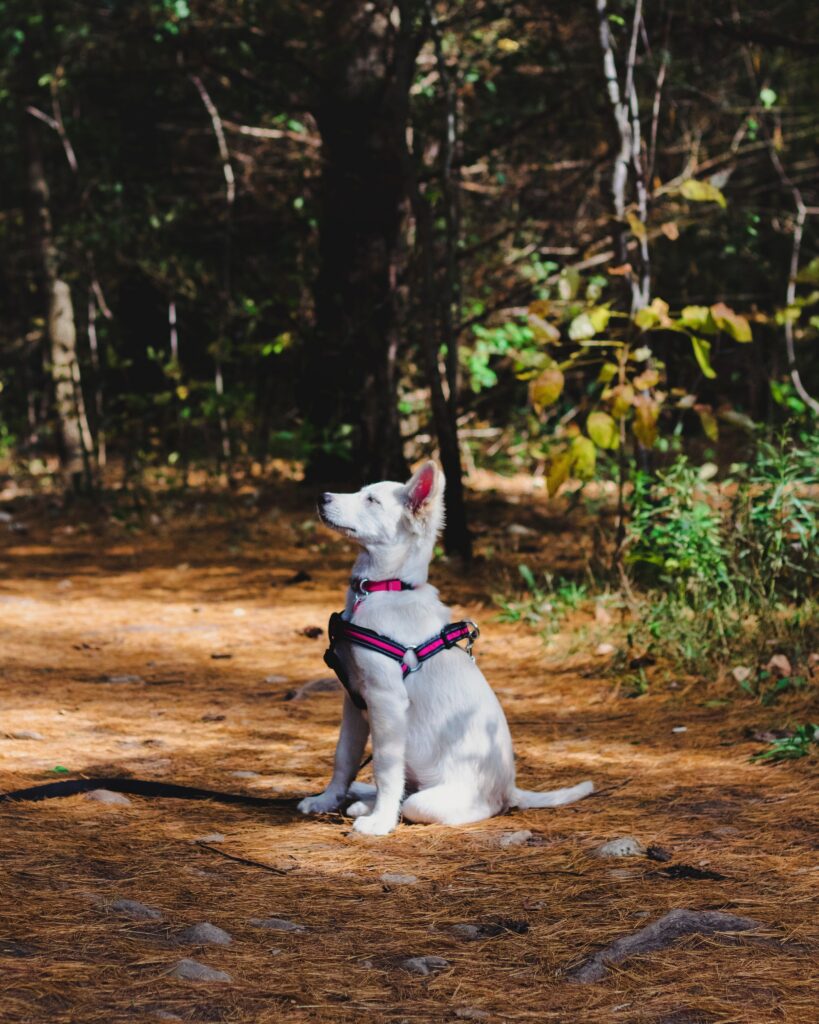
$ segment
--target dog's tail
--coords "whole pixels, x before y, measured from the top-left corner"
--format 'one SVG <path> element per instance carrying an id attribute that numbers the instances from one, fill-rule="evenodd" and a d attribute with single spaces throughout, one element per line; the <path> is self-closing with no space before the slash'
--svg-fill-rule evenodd
<path id="1" fill-rule="evenodd" d="M 511 807 L 521 809 L 527 809 L 562 806 L 579 800 L 594 792 L 594 785 L 589 779 L 574 786 L 545 792 L 530 791 L 514 788 L 510 802 Z"/>

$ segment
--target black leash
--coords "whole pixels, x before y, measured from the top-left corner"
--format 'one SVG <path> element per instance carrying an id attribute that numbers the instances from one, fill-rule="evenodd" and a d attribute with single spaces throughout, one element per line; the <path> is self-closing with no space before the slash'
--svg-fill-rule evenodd
<path id="1" fill-rule="evenodd" d="M 267 797 L 223 792 L 201 788 L 133 778 L 109 777 L 96 777 L 63 780 L 0 794 L 0 802 L 36 801 L 73 796 L 99 789 L 105 789 L 120 793 L 151 797 L 158 797 L 188 800 L 207 800 L 227 804 L 239 804 L 262 807 L 293 807 L 295 799 L 282 797 Z"/>

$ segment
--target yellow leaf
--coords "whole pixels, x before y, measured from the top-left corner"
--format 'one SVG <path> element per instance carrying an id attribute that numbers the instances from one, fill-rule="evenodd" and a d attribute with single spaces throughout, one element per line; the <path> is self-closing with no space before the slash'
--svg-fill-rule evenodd
<path id="1" fill-rule="evenodd" d="M 609 362 L 605 362 L 601 368 L 598 377 L 598 382 L 606 384 L 610 382 L 618 374 L 619 369 L 616 364 Z"/>
<path id="2" fill-rule="evenodd" d="M 539 411 L 555 403 L 562 393 L 564 385 L 564 375 L 558 367 L 553 366 L 543 371 L 530 385 L 530 395 L 533 406 Z"/>
<path id="3" fill-rule="evenodd" d="M 657 421 L 659 417 L 660 407 L 653 399 L 647 396 L 637 396 L 634 401 L 635 416 L 632 429 L 637 439 L 644 448 L 652 448 L 657 436 Z"/>
<path id="4" fill-rule="evenodd" d="M 596 332 L 593 321 L 587 312 L 583 312 L 574 318 L 569 325 L 569 336 L 571 340 L 576 341 L 585 340 L 593 338 Z"/>
<path id="5" fill-rule="evenodd" d="M 710 311 L 708 307 L 702 306 L 685 306 L 680 315 L 679 321 L 683 326 L 696 330 L 708 330 L 710 315 Z"/>
<path id="6" fill-rule="evenodd" d="M 723 303 L 718 303 L 711 306 L 710 311 L 712 317 L 718 328 L 726 332 L 737 342 L 746 343 L 752 341 L 752 336 L 750 324 L 746 318 L 736 313 L 729 307 Z"/>
<path id="7" fill-rule="evenodd" d="M 500 51 L 507 53 L 513 53 L 518 51 L 521 44 L 515 40 L 507 37 L 504 37 L 497 40 L 497 46 Z"/>
<path id="8" fill-rule="evenodd" d="M 710 351 L 711 347 L 710 342 L 706 340 L 690 334 L 690 338 L 696 360 L 705 376 L 710 379 L 716 378 L 716 373 L 710 363 Z"/>
<path id="9" fill-rule="evenodd" d="M 568 476 L 571 465 L 572 459 L 570 452 L 562 452 L 552 458 L 547 477 L 547 488 L 549 496 L 554 497 Z"/>
<path id="10" fill-rule="evenodd" d="M 660 376 L 656 369 L 648 369 L 633 379 L 633 385 L 638 390 L 647 390 L 657 385 L 660 380 Z"/>
<path id="11" fill-rule="evenodd" d="M 620 439 L 619 432 L 616 422 L 608 413 L 596 411 L 591 413 L 587 419 L 586 428 L 590 438 L 599 448 L 614 450 L 619 447 Z"/>
<path id="12" fill-rule="evenodd" d="M 176 395 L 181 401 L 185 401 L 189 395 L 189 390 L 185 385 L 181 385 L 176 388 Z"/>
<path id="13" fill-rule="evenodd" d="M 694 409 L 699 416 L 704 433 L 712 441 L 718 441 L 719 429 L 717 420 L 710 405 L 694 405 Z"/>
<path id="14" fill-rule="evenodd" d="M 646 225 L 635 215 L 632 212 L 627 213 L 627 218 L 631 232 L 639 241 L 644 241 L 647 237 L 647 232 Z"/>
<path id="15" fill-rule="evenodd" d="M 578 435 L 572 441 L 571 446 L 572 466 L 578 478 L 584 480 L 593 478 L 596 462 L 596 451 L 594 443 L 588 438 Z"/>
<path id="16" fill-rule="evenodd" d="M 634 389 L 631 384 L 623 384 L 612 389 L 605 397 L 612 399 L 611 411 L 613 416 L 617 419 L 623 418 L 627 413 L 633 404 L 635 395 Z"/>
<path id="17" fill-rule="evenodd" d="M 725 208 L 727 204 L 725 197 L 721 191 L 715 186 L 707 182 L 691 178 L 683 182 L 680 188 L 680 192 L 683 197 L 691 201 L 700 202 L 717 202 L 721 207 Z"/>
<path id="18" fill-rule="evenodd" d="M 588 315 L 596 334 L 604 331 L 608 324 L 611 317 L 611 312 L 606 306 L 598 306 L 588 310 Z"/>

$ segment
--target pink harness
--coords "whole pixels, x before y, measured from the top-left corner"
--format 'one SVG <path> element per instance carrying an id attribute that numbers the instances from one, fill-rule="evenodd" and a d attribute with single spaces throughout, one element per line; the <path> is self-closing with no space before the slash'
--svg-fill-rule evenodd
<path id="1" fill-rule="evenodd" d="M 406 646 L 388 637 L 346 620 L 338 613 L 333 613 L 329 621 L 328 630 L 330 645 L 324 655 L 325 662 L 336 674 L 355 705 L 361 709 L 366 709 L 366 703 L 361 695 L 351 687 L 348 675 L 335 649 L 338 642 L 345 641 L 377 652 L 399 663 L 403 677 L 420 669 L 425 661 L 442 651 L 456 647 L 461 640 L 467 641 L 465 647 L 460 649 L 472 657 L 472 648 L 480 633 L 476 624 L 469 619 L 447 625 L 436 634 L 417 646 Z M 353 579 L 350 584 L 357 596 L 353 609 L 353 614 L 370 593 L 382 591 L 399 591 L 415 589 L 412 585 L 398 579 L 375 581 Z"/>

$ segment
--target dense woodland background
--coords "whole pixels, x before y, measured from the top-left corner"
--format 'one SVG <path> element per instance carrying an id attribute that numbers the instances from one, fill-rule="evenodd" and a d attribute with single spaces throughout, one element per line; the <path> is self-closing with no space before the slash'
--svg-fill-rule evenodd
<path id="1" fill-rule="evenodd" d="M 545 476 L 552 493 L 567 479 L 613 478 L 624 496 L 634 472 L 655 473 L 683 450 L 722 472 L 771 427 L 810 441 L 817 408 L 817 174 L 819 13 L 814 5 L 630 0 L 575 3 L 293 2 L 11 3 L 0 4 L 2 41 L 2 316 L 0 320 L 0 446 L 12 476 L 84 490 L 119 486 L 157 469 L 186 480 L 196 466 L 232 475 L 276 459 L 294 460 L 310 481 L 359 481 L 404 474 L 413 458 L 437 450 L 449 478 L 447 547 L 470 552 L 461 474 L 480 467 Z"/>

